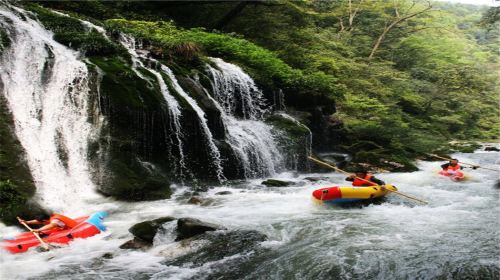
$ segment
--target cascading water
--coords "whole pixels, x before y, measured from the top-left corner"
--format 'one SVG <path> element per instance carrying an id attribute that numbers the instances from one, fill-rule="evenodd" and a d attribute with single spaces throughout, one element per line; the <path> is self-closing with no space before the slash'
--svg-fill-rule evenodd
<path id="1" fill-rule="evenodd" d="M 134 70 L 141 78 L 146 79 L 136 68 L 141 67 L 146 69 L 155 75 L 160 86 L 160 89 L 167 103 L 170 117 L 171 117 L 179 148 L 181 170 L 186 168 L 185 166 L 182 142 L 182 134 L 180 122 L 181 111 L 180 110 L 180 106 L 175 97 L 170 94 L 161 74 L 154 69 L 145 65 L 140 59 L 144 60 L 148 59 L 159 64 L 161 71 L 167 75 L 176 91 L 191 107 L 196 113 L 198 117 L 210 151 L 217 178 L 221 182 L 225 180 L 221 163 L 220 151 L 215 144 L 212 133 L 209 128 L 207 119 L 203 110 L 193 98 L 187 94 L 179 84 L 173 72 L 166 66 L 153 59 L 148 58 L 145 54 L 136 52 L 135 38 L 121 33 L 120 37 L 122 45 L 126 47 L 132 57 L 134 66 Z"/>
<path id="2" fill-rule="evenodd" d="M 211 153 L 212 159 L 213 164 L 216 170 L 216 174 L 219 182 L 223 182 L 225 179 L 221 162 L 221 157 L 220 152 L 216 145 L 214 141 L 213 136 L 208 126 L 208 122 L 205 113 L 195 100 L 185 92 L 178 82 L 175 76 L 171 70 L 167 67 L 165 65 L 161 65 L 161 69 L 170 79 L 174 88 L 180 96 L 186 100 L 190 105 L 196 113 L 200 121 L 201 126 L 206 137 L 207 143 L 209 147 Z"/>
<path id="3" fill-rule="evenodd" d="M 87 155 L 89 142 L 100 133 L 89 121 L 89 74 L 86 65 L 77 58 L 79 54 L 54 41 L 51 34 L 21 9 L 7 6 L 0 6 L 0 24 L 12 40 L 11 45 L 3 54 L 1 58 L 0 78 L 4 86 L 2 94 L 5 96 L 15 122 L 15 133 L 26 151 L 28 163 L 37 186 L 37 195 L 44 205 L 54 210 L 61 211 L 71 214 L 80 214 L 86 201 L 97 196 L 93 190 L 95 186 L 91 180 Z"/>
<path id="4" fill-rule="evenodd" d="M 219 58 L 211 58 L 211 61 L 216 65 L 219 70 L 209 66 L 208 68 L 213 78 L 213 86 L 215 97 L 223 107 L 226 114 L 233 115 L 241 114 L 243 119 L 260 120 L 267 111 L 265 108 L 265 100 L 262 93 L 255 84 L 252 78 L 239 67 L 233 64 L 228 63 Z"/>
<path id="5" fill-rule="evenodd" d="M 215 98 L 214 102 L 219 106 L 227 131 L 228 142 L 238 157 L 243 167 L 245 178 L 260 177 L 275 174 L 283 159 L 276 143 L 272 127 L 264 123 L 262 119 L 266 112 L 263 94 L 257 87 L 252 79 L 237 66 L 226 62 L 218 58 L 211 58 L 218 69 L 207 65 L 208 71 L 212 78 L 212 90 Z M 238 114 L 243 119 L 237 119 Z"/>

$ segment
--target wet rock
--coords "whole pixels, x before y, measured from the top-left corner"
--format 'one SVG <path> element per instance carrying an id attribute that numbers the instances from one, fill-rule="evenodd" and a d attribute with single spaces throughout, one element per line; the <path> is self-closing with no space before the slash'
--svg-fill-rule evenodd
<path id="1" fill-rule="evenodd" d="M 191 237 L 204 233 L 208 231 L 213 231 L 225 229 L 225 228 L 219 225 L 211 223 L 204 222 L 200 220 L 192 218 L 182 218 L 177 221 L 177 227 L 178 235 L 176 241 L 182 240 Z"/>
<path id="2" fill-rule="evenodd" d="M 15 133 L 15 128 L 12 114 L 8 108 L 6 99 L 0 94 L 0 206 L 0 220 L 7 225 L 15 225 L 21 227 L 15 216 L 19 216 L 27 220 L 34 219 L 38 216 L 49 213 L 49 211 L 31 199 L 37 190 L 30 170 L 27 163 L 25 151 Z M 0 89 L 3 87 L 0 81 Z"/>
<path id="3" fill-rule="evenodd" d="M 497 180 L 495 184 L 495 188 L 500 189 L 500 180 Z"/>
<path id="4" fill-rule="evenodd" d="M 173 221 L 176 219 L 172 217 L 163 217 L 154 220 L 146 221 L 136 224 L 129 229 L 129 233 L 130 232 L 137 238 L 147 243 L 151 244 L 158 230 L 163 224 L 167 222 Z"/>
<path id="5" fill-rule="evenodd" d="M 230 191 L 223 191 L 215 193 L 215 195 L 228 195 L 233 193 Z"/>
<path id="6" fill-rule="evenodd" d="M 142 240 L 138 238 L 134 238 L 124 243 L 119 247 L 120 249 L 139 250 L 144 250 L 150 248 L 152 245 L 153 244 Z"/>
<path id="7" fill-rule="evenodd" d="M 500 149 L 496 148 L 497 147 L 488 146 L 484 148 L 484 151 L 496 151 L 496 152 L 500 151 Z"/>
<path id="8" fill-rule="evenodd" d="M 238 231 L 220 232 L 212 232 L 195 238 L 191 241 L 201 240 L 200 239 L 208 240 L 210 243 L 199 250 L 190 254 L 181 257 L 174 261 L 175 263 L 180 264 L 188 262 L 195 264 L 202 264 L 219 260 L 233 255 L 240 254 L 255 248 L 259 243 L 267 240 L 267 236 L 257 231 L 251 230 L 236 230 Z"/>
<path id="9" fill-rule="evenodd" d="M 268 187 L 285 187 L 290 186 L 296 183 L 289 181 L 285 181 L 273 179 L 269 179 L 264 181 L 260 184 L 267 186 Z"/>
<path id="10" fill-rule="evenodd" d="M 197 196 L 193 196 L 186 202 L 189 204 L 193 204 L 198 205 L 202 204 L 203 200 L 201 197 Z"/>
<path id="11" fill-rule="evenodd" d="M 113 254 L 114 253 L 109 252 L 104 254 L 103 253 L 102 258 L 107 259 L 112 259 L 114 257 Z"/>
<path id="12" fill-rule="evenodd" d="M 265 122 L 284 133 L 279 133 L 276 139 L 280 147 L 288 152 L 283 155 L 285 164 L 288 169 L 295 169 L 301 171 L 309 171 L 309 164 L 307 157 L 310 152 L 311 138 L 311 132 L 308 127 L 291 116 L 283 113 L 275 113 L 267 118 Z"/>
<path id="13" fill-rule="evenodd" d="M 312 182 L 324 181 L 329 180 L 329 177 L 305 177 L 304 180 Z"/>
<path id="14" fill-rule="evenodd" d="M 167 265 L 182 266 L 191 266 L 196 267 L 206 264 L 213 263 L 214 269 L 207 268 L 203 270 L 203 278 L 212 279 L 239 279 L 248 266 L 258 265 L 258 262 L 254 262 L 254 258 L 257 258 L 269 249 L 261 247 L 260 243 L 268 239 L 266 235 L 254 230 L 236 230 L 238 231 L 209 232 L 193 238 L 190 242 L 195 242 L 205 240 L 208 244 L 193 252 L 190 252 L 175 259 L 167 263 Z M 224 266 L 217 262 L 224 259 Z"/>

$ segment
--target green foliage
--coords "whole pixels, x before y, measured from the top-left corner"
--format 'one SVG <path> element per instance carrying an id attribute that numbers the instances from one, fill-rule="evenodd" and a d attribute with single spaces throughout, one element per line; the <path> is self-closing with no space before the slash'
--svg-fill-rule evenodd
<path id="1" fill-rule="evenodd" d="M 13 184 L 10 180 L 0 180 L 0 219 L 3 220 L 16 214 L 20 207 L 22 207 L 27 201 L 27 197 L 19 191 L 17 186 Z"/>
<path id="2" fill-rule="evenodd" d="M 336 79 L 319 71 L 305 72 L 292 68 L 279 59 L 275 54 L 244 39 L 234 37 L 223 34 L 207 32 L 201 29 L 192 29 L 186 30 L 175 27 L 172 22 L 153 22 L 118 20 L 109 20 L 105 22 L 110 31 L 121 31 L 132 34 L 138 38 L 146 40 L 158 45 L 165 51 L 164 55 L 171 57 L 177 57 L 180 51 L 187 46 L 199 46 L 209 55 L 223 58 L 241 65 L 260 83 L 266 85 L 287 90 L 291 93 L 297 93 L 301 95 L 310 95 L 323 96 L 329 100 L 339 95 L 335 85 Z"/>
<path id="3" fill-rule="evenodd" d="M 71 17 L 60 15 L 34 4 L 29 4 L 25 6 L 30 10 L 36 13 L 37 17 L 46 28 L 54 32 L 54 39 L 59 42 L 65 45 L 83 52 L 89 56 L 106 56 L 118 54 L 125 54 L 126 50 L 122 47 L 114 43 L 107 39 L 95 29 L 83 25 L 80 20 Z"/>

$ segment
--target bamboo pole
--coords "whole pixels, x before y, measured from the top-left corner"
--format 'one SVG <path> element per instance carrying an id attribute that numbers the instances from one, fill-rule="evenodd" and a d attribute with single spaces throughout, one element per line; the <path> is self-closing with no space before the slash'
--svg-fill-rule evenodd
<path id="1" fill-rule="evenodd" d="M 18 217 L 17 216 L 18 221 L 30 231 L 39 241 L 44 249 L 48 251 L 49 249 L 49 247 L 47 243 L 42 240 L 38 234 L 39 233 L 34 232 L 32 228 L 30 227 Z"/>
<path id="2" fill-rule="evenodd" d="M 348 174 L 352 174 L 348 172 L 324 162 L 310 156 L 307 158 L 319 164 L 330 168 L 340 172 L 343 173 Z M 399 195 L 407 198 L 413 200 L 417 201 L 424 204 L 429 204 L 425 201 L 408 195 L 402 193 L 398 191 L 391 190 L 377 184 L 375 185 L 381 187 L 386 190 Z M 354 177 L 357 178 L 368 183 L 375 184 L 372 182 L 356 176 Z"/>
<path id="3" fill-rule="evenodd" d="M 460 162 L 460 163 L 474 167 L 479 168 L 481 168 L 493 171 L 500 172 L 500 170 L 495 169 L 486 167 L 483 167 L 478 165 L 462 162 Z M 449 160 L 453 160 L 451 158 L 443 157 L 433 154 L 428 154 L 428 155 L 441 159 L 451 161 Z"/>

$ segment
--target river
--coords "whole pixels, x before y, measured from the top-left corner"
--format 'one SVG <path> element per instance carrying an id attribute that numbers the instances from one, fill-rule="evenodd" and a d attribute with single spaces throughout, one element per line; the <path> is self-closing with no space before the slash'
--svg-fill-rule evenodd
<path id="1" fill-rule="evenodd" d="M 85 240 L 76 240 L 69 246 L 42 253 L 32 250 L 23 254 L 12 255 L 4 252 L 0 255 L 0 279 L 204 279 L 224 269 L 225 263 L 237 258 L 243 259 L 237 269 L 240 279 L 496 279 L 500 276 L 499 241 L 499 190 L 494 188 L 499 173 L 483 169 L 467 170 L 469 180 L 458 183 L 437 175 L 440 162 L 421 162 L 419 172 L 378 174 L 378 177 L 397 186 L 400 191 L 428 201 L 429 205 L 421 205 L 395 195 L 389 195 L 383 203 L 360 208 L 333 208 L 314 204 L 310 194 L 316 188 L 337 184 L 344 184 L 342 175 L 337 173 L 305 174 L 284 173 L 273 177 L 298 182 L 294 187 L 270 188 L 260 185 L 261 180 L 252 180 L 211 188 L 201 195 L 212 202 L 204 206 L 185 203 L 187 187 L 178 187 L 174 199 L 151 202 L 128 203 L 99 198 L 84 206 L 87 211 L 107 210 L 111 215 L 105 221 L 109 231 Z M 127 231 L 134 223 L 164 216 L 192 217 L 223 225 L 230 230 L 256 230 L 267 235 L 269 240 L 260 243 L 250 256 L 237 255 L 201 265 L 186 264 L 174 266 L 167 261 L 196 250 L 199 245 L 174 242 L 170 233 L 155 237 L 155 246 L 147 251 L 122 250 L 117 247 L 133 236 Z M 477 152 L 472 154 L 454 154 L 460 160 L 486 166 L 498 166 L 498 152 Z M 0 235 L 8 235 L 21 231 L 14 227 L 7 227 L 1 224 Z M 328 179 L 312 183 L 303 179 L 312 176 L 320 176 Z M 231 191 L 229 195 L 215 195 L 221 191 Z"/>

